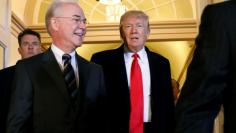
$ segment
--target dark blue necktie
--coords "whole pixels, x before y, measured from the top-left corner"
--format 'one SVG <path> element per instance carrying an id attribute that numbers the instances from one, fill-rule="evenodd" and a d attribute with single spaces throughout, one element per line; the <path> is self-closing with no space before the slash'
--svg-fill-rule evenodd
<path id="1" fill-rule="evenodd" d="M 64 60 L 64 67 L 63 74 L 65 81 L 68 91 L 68 93 L 70 96 L 71 101 L 74 105 L 77 96 L 78 90 L 77 88 L 75 74 L 73 68 L 71 64 L 71 56 L 69 54 L 65 54 L 62 57 L 63 62 Z"/>

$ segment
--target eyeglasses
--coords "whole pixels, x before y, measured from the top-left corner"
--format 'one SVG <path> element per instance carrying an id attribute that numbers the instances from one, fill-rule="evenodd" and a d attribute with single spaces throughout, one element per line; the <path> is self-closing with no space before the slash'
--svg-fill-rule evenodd
<path id="1" fill-rule="evenodd" d="M 40 42 L 31 42 L 26 41 L 22 42 L 20 46 L 26 47 L 27 46 L 40 46 Z"/>
<path id="2" fill-rule="evenodd" d="M 74 16 L 72 17 L 54 17 L 57 18 L 68 18 L 75 22 L 77 24 L 85 24 L 86 26 L 87 22 L 87 19 L 85 18 L 86 19 L 82 19 L 79 15 L 78 17 Z"/>

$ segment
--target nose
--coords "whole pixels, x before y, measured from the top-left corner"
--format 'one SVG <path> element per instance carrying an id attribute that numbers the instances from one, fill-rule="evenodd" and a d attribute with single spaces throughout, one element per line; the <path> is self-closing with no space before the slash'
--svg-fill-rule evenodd
<path id="1" fill-rule="evenodd" d="M 77 27 L 81 30 L 82 30 L 83 33 L 86 34 L 86 27 L 87 27 L 86 23 L 81 23 L 77 25 L 79 26 Z"/>
<path id="2" fill-rule="evenodd" d="M 33 44 L 31 43 L 28 44 L 28 49 L 33 49 Z"/>
<path id="3" fill-rule="evenodd" d="M 82 29 L 86 29 L 86 25 L 87 27 L 86 23 L 81 22 L 79 25 L 80 28 Z"/>
<path id="4" fill-rule="evenodd" d="M 135 26 L 133 26 L 131 30 L 132 33 L 136 33 L 137 31 L 137 27 Z"/>

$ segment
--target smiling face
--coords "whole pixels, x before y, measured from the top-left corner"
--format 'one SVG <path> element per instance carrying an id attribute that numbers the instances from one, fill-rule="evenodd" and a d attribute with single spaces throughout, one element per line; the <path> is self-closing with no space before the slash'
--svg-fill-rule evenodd
<path id="1" fill-rule="evenodd" d="M 69 53 L 76 49 L 77 47 L 81 46 L 82 42 L 83 42 L 86 31 L 86 20 L 84 14 L 82 10 L 78 5 L 79 4 L 71 3 L 63 3 L 62 5 L 55 10 L 55 15 L 51 20 L 51 26 L 53 30 L 51 34 L 53 41 L 53 43 L 66 53 Z"/>
<path id="2" fill-rule="evenodd" d="M 146 41 L 148 37 L 150 32 L 149 27 L 148 20 L 147 16 L 140 11 L 130 11 L 125 14 L 121 20 L 121 26 L 120 28 L 121 36 L 128 48 L 133 52 L 137 52 L 141 50 L 143 48 Z"/>

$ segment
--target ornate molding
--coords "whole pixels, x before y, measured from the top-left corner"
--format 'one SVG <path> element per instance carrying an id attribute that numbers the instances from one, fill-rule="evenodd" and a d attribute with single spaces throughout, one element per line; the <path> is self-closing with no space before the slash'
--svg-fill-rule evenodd
<path id="1" fill-rule="evenodd" d="M 11 34 L 15 36 L 17 39 L 18 34 L 26 28 L 26 26 L 23 21 L 19 18 L 17 16 L 14 12 L 11 12 Z"/>
<path id="2" fill-rule="evenodd" d="M 183 41 L 194 40 L 196 36 L 197 32 L 197 28 L 198 28 L 196 20 L 182 20 L 180 21 L 164 21 L 152 23 L 150 25 L 151 29 L 151 33 L 149 39 L 149 41 L 179 41 L 177 40 Z"/>

